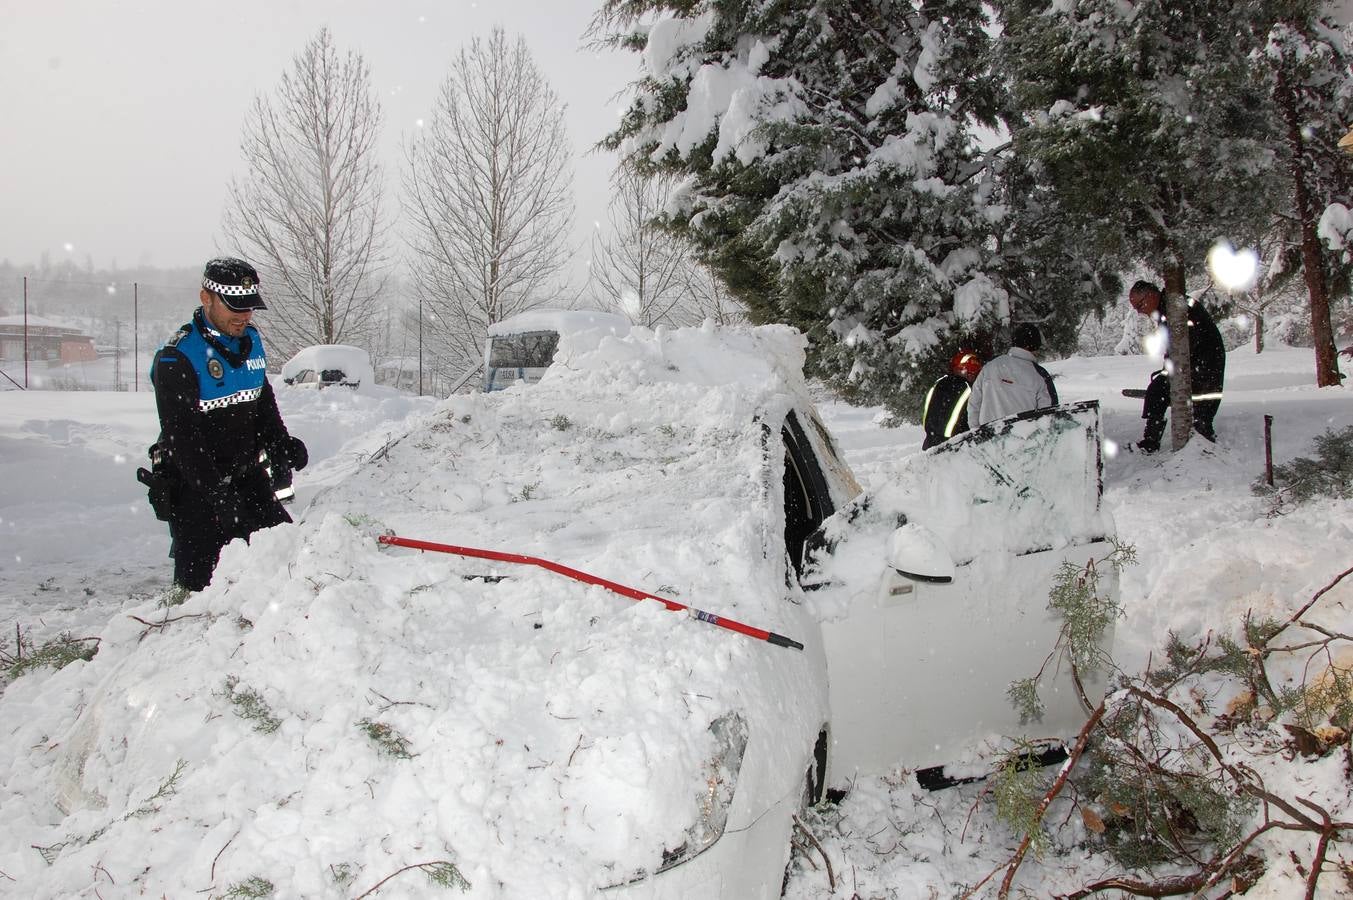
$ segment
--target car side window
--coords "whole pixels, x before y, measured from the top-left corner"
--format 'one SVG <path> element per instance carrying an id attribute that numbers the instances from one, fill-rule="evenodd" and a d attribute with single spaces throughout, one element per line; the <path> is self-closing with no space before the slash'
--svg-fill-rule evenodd
<path id="1" fill-rule="evenodd" d="M 785 546 L 797 577 L 802 575 L 806 544 L 825 519 L 834 512 L 827 484 L 816 456 L 795 414 L 791 411 L 786 418 L 781 434 L 785 449 L 783 482 L 785 519 Z"/>

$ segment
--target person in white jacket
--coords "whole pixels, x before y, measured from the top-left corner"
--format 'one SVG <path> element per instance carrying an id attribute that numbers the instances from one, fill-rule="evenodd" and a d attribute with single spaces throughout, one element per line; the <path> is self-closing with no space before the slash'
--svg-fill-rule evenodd
<path id="1" fill-rule="evenodd" d="M 969 399 L 969 418 L 974 427 L 1017 413 L 1058 405 L 1058 398 L 1049 373 L 1038 364 L 1035 355 L 1042 347 L 1041 331 L 1033 323 L 1019 323 L 1012 331 L 1012 347 L 1007 353 L 984 365 L 972 386 L 972 393 Z"/>

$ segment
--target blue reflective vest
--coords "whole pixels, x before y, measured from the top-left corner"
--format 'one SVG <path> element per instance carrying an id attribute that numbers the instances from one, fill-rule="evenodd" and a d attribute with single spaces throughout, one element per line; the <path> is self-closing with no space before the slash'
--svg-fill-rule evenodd
<path id="1" fill-rule="evenodd" d="M 257 467 L 261 450 L 271 453 L 288 439 L 266 372 L 266 357 L 260 333 L 250 324 L 240 338 L 233 338 L 212 328 L 199 308 L 190 323 L 183 326 L 156 354 L 150 370 L 161 424 L 160 442 L 170 465 L 191 489 L 208 495 L 230 479 Z"/>

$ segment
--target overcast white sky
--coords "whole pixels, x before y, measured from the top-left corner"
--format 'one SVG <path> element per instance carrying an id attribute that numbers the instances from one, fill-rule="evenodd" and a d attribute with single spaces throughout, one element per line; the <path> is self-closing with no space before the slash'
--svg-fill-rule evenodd
<path id="1" fill-rule="evenodd" d="M 243 172 L 238 135 L 256 93 L 272 93 L 295 53 L 326 24 L 340 50 L 356 49 L 366 57 L 385 113 L 384 159 L 390 184 L 386 208 L 395 212 L 399 140 L 426 114 L 452 56 L 471 36 L 486 34 L 495 23 L 525 37 L 538 64 L 568 106 L 578 200 L 578 243 L 584 243 L 594 221 L 604 221 L 611 157 L 586 153 L 615 123 L 619 105 L 613 96 L 637 73 L 637 56 L 581 52 L 579 39 L 600 0 L 354 0 L 0 0 L 0 258 L 21 265 L 37 263 L 42 253 L 97 265 L 198 265 L 216 251 L 228 178 Z M 1333 0 L 1345 22 L 1353 0 Z"/>
<path id="2" fill-rule="evenodd" d="M 613 96 L 638 73 L 635 55 L 581 51 L 580 38 L 600 0 L 233 0 L 221 3 L 196 0 L 0 0 L 0 258 L 21 265 L 38 262 L 41 254 L 97 265 L 198 265 L 217 250 L 228 179 L 244 172 L 238 136 L 255 94 L 271 93 L 301 47 L 327 24 L 341 53 L 354 48 L 366 58 L 384 111 L 384 163 L 388 180 L 387 210 L 395 212 L 399 139 L 427 114 L 454 53 L 474 35 L 486 35 L 495 23 L 525 38 L 538 65 L 569 108 L 568 126 L 574 151 L 580 240 L 605 213 L 608 177 L 614 162 L 609 155 L 584 153 L 616 123 L 620 102 Z"/>

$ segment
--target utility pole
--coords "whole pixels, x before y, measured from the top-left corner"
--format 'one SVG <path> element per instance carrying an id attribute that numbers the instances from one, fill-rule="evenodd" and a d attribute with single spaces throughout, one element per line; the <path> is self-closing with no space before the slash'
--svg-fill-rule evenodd
<path id="1" fill-rule="evenodd" d="M 133 351 L 134 383 L 134 391 L 139 393 L 139 373 L 140 369 L 139 356 L 139 313 L 138 282 L 133 282 L 133 310 L 134 314 L 133 335 Z"/>
<path id="2" fill-rule="evenodd" d="M 419 375 L 419 385 L 418 396 L 423 396 L 423 302 L 421 294 L 419 298 L 418 329 L 418 353 Z"/>
<path id="3" fill-rule="evenodd" d="M 29 352 L 28 329 L 28 278 L 25 274 L 23 281 L 24 334 L 24 386 L 25 390 L 29 389 Z"/>
<path id="4" fill-rule="evenodd" d="M 121 390 L 121 332 L 122 322 L 118 318 L 115 322 L 115 344 L 114 367 L 114 381 L 113 388 L 115 392 Z"/>

